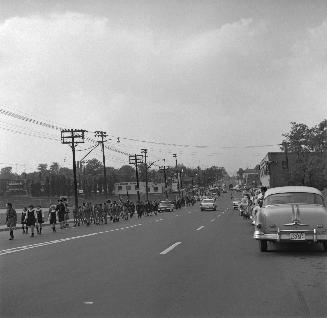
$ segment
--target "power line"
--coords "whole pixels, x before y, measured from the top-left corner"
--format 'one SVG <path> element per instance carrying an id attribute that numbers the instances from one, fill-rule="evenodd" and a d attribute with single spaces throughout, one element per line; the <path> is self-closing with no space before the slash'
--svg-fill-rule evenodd
<path id="1" fill-rule="evenodd" d="M 17 134 L 25 135 L 28 136 L 35 137 L 43 139 L 51 140 L 55 141 L 59 141 L 61 139 L 57 138 L 57 139 L 49 137 L 38 135 L 37 135 L 30 133 L 20 131 L 9 128 L 1 127 L 0 125 L 0 129 L 11 132 Z"/>
<path id="2" fill-rule="evenodd" d="M 49 121 L 41 121 L 36 119 L 31 116 L 22 115 L 17 112 L 15 112 L 8 110 L 9 108 L 5 106 L 1 106 L 0 110 L 0 114 L 7 116 L 37 125 L 59 131 L 67 129 L 66 128 L 58 125 L 49 123 Z M 177 147 L 192 148 L 199 148 L 201 149 L 208 148 L 208 146 L 204 145 L 179 144 L 162 142 L 147 140 L 136 139 L 136 138 L 123 137 L 111 135 L 111 136 L 120 140 L 126 140 L 134 142 L 146 143 L 156 145 Z M 221 149 L 226 149 L 249 148 L 261 148 L 277 146 L 280 144 L 269 144 L 267 145 L 257 145 L 235 146 L 226 146 L 218 147 Z M 110 147 L 110 150 L 121 153 L 127 156 L 131 154 L 112 147 Z M 95 132 L 89 130 L 85 130 L 86 132 L 95 133 Z M 86 139 L 92 140 L 87 137 Z M 96 142 L 94 139 L 92 142 Z"/>
<path id="3" fill-rule="evenodd" d="M 4 108 L 0 108 L 0 113 L 7 116 L 28 122 L 39 125 L 49 128 L 57 130 L 62 130 L 66 129 L 65 127 L 61 127 L 55 124 L 51 124 L 46 121 L 41 121 L 31 117 L 35 117 L 33 116 L 28 116 L 19 114 L 10 110 L 5 110 L 10 108 L 3 106 L 2 107 Z M 152 144 L 169 146 L 178 147 L 188 147 L 203 148 L 207 148 L 207 146 L 199 145 L 178 144 L 172 143 L 161 142 L 146 140 L 142 140 L 134 138 L 123 137 L 111 135 L 113 136 L 110 136 L 119 139 L 127 140 L 137 142 Z M 88 130 L 87 131 L 94 133 L 96 132 Z"/>

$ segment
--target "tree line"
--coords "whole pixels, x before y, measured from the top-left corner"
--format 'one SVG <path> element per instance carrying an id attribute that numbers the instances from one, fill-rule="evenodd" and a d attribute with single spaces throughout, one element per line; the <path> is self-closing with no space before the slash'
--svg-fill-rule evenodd
<path id="1" fill-rule="evenodd" d="M 18 174 L 12 172 L 12 167 L 6 167 L 1 169 L 0 174 L 0 180 L 25 180 L 31 196 L 48 196 L 73 195 L 73 169 L 65 167 L 61 167 L 57 162 L 53 162 L 49 167 L 47 163 L 40 163 L 35 172 Z M 192 185 L 204 186 L 212 184 L 228 175 L 225 168 L 213 166 L 204 170 L 199 167 L 195 168 L 190 168 L 181 164 L 176 167 L 168 167 L 166 171 L 166 179 L 169 186 L 177 178 L 177 170 L 181 173 L 182 179 L 188 186 Z M 85 197 L 104 193 L 104 187 L 105 185 L 103 173 L 103 166 L 101 162 L 95 158 L 88 161 L 85 165 L 77 169 L 77 175 L 78 189 L 83 190 Z M 107 183 L 108 192 L 112 193 L 114 189 L 114 184 L 120 182 L 136 182 L 136 176 L 135 167 L 128 165 L 124 165 L 119 168 L 110 167 L 106 167 Z M 148 182 L 164 183 L 164 179 L 163 172 L 155 169 L 148 169 Z M 138 167 L 139 173 L 139 181 L 144 183 L 146 176 L 146 165 L 141 163 Z"/>

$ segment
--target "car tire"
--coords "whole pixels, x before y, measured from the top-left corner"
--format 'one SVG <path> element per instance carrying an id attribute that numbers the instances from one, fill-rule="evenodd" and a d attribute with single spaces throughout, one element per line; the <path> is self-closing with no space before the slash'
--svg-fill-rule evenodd
<path id="1" fill-rule="evenodd" d="M 327 241 L 324 241 L 323 243 L 323 247 L 326 252 L 327 252 Z"/>
<path id="2" fill-rule="evenodd" d="M 267 252 L 268 248 L 267 247 L 267 241 L 265 240 L 259 240 L 259 248 L 261 252 Z"/>

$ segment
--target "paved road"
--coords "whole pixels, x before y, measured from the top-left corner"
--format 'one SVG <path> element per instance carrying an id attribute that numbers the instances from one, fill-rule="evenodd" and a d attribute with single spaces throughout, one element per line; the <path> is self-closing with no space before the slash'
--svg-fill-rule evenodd
<path id="1" fill-rule="evenodd" d="M 241 219 L 231 208 L 231 203 L 227 196 L 219 201 L 218 212 L 200 212 L 198 206 L 187 208 L 177 211 L 115 224 L 68 229 L 54 234 L 48 228 L 44 235 L 33 240 L 19 233 L 13 242 L 7 240 L 8 233 L 0 232 L 1 296 L 1 317 L 13 316 L 36 317 L 203 317 L 299 317 L 303 316 L 326 317 L 327 309 L 327 255 L 320 246 L 308 247 L 298 246 L 278 247 L 267 253 L 260 253 L 257 244 L 252 238 L 252 228 L 249 222 Z"/>

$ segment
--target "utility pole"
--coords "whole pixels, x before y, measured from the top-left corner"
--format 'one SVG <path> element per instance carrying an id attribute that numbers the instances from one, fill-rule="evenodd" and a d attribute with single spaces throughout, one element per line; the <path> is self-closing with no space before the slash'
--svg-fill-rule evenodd
<path id="1" fill-rule="evenodd" d="M 143 155 L 139 155 L 135 154 L 136 155 L 130 155 L 129 158 L 129 164 L 134 165 L 135 165 L 136 173 L 137 188 L 138 204 L 140 201 L 139 184 L 138 166 L 138 164 L 142 164 L 143 162 Z"/>
<path id="2" fill-rule="evenodd" d="M 177 184 L 178 194 L 180 198 L 180 187 L 181 189 L 180 181 L 180 177 L 178 169 L 177 158 L 177 154 L 173 154 L 173 156 L 175 159 L 175 164 L 177 176 Z"/>
<path id="3" fill-rule="evenodd" d="M 74 185 L 75 206 L 76 211 L 78 208 L 78 197 L 77 184 L 76 171 L 75 150 L 76 146 L 80 143 L 84 143 L 85 134 L 85 130 L 71 129 L 67 129 L 69 130 L 62 130 L 61 133 L 61 140 L 62 144 L 68 144 L 71 146 L 73 155 L 73 165 Z"/>
<path id="4" fill-rule="evenodd" d="M 167 167 L 164 165 L 165 166 L 160 166 L 159 169 L 161 172 L 162 170 L 164 174 L 164 178 L 165 190 L 166 197 L 168 200 L 167 185 L 166 170 Z M 165 159 L 163 159 L 163 160 L 165 164 Z"/>
<path id="5" fill-rule="evenodd" d="M 95 137 L 99 137 L 102 139 L 97 142 L 102 145 L 103 164 L 104 182 L 104 187 L 105 197 L 107 200 L 108 194 L 107 184 L 106 167 L 105 160 L 104 143 L 106 140 L 103 139 L 106 138 L 108 136 L 106 132 L 102 131 L 95 131 Z"/>
<path id="6" fill-rule="evenodd" d="M 147 151 L 149 150 L 145 149 L 141 149 L 141 151 L 144 155 L 145 170 L 146 186 L 146 200 L 148 203 L 148 173 L 147 158 Z"/>

